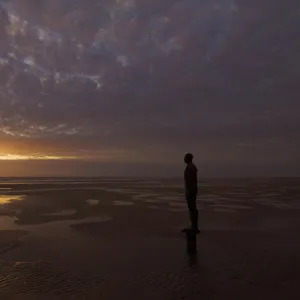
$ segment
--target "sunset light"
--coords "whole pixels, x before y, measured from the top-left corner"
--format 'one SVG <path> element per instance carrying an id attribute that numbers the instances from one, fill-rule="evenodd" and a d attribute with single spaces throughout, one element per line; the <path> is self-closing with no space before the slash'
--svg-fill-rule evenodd
<path id="1" fill-rule="evenodd" d="M 0 156 L 0 160 L 14 161 L 17 160 L 70 160 L 78 158 L 75 156 L 61 156 L 43 155 L 27 155 L 9 154 L 3 154 L 1 155 Z"/>
<path id="2" fill-rule="evenodd" d="M 117 300 L 122 298 L 169 300 L 226 299 L 300 299 L 300 138 L 300 0 L 31 0 L 0 0 L 0 299 L 101 299 Z"/>
<path id="3" fill-rule="evenodd" d="M 23 195 L 17 195 L 13 196 L 5 195 L 0 195 L 0 205 L 6 204 L 11 202 L 13 201 L 17 201 L 22 200 L 26 197 Z"/>

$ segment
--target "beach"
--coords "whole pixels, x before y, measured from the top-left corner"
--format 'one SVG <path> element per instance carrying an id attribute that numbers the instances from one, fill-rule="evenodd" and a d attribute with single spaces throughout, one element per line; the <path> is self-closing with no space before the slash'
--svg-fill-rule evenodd
<path id="1" fill-rule="evenodd" d="M 128 299 L 283 299 L 299 299 L 300 265 L 300 179 L 272 179 L 208 180 L 199 182 L 198 210 L 201 233 L 197 238 L 197 255 L 188 255 L 186 251 L 186 239 L 181 231 L 189 222 L 182 184 L 180 180 L 152 179 L 46 178 L 14 179 L 1 180 L 0 189 L 0 299 Z"/>

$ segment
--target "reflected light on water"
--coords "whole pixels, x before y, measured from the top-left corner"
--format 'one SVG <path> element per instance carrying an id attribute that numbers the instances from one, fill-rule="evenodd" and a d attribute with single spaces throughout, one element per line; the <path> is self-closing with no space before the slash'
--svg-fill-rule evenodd
<path id="1" fill-rule="evenodd" d="M 95 199 L 89 199 L 85 201 L 88 205 L 90 205 L 94 206 L 99 204 L 101 202 L 99 200 Z"/>
<path id="2" fill-rule="evenodd" d="M 12 202 L 12 201 L 16 201 L 23 200 L 25 196 L 23 195 L 18 195 L 14 196 L 8 195 L 0 195 L 0 205 Z"/>

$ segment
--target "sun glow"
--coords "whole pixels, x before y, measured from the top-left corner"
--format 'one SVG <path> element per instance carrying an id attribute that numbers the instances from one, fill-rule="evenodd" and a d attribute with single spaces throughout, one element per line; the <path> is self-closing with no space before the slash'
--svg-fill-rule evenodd
<path id="1" fill-rule="evenodd" d="M 0 160 L 66 160 L 75 159 L 78 157 L 74 156 L 62 156 L 44 155 L 27 155 L 9 154 L 0 154 Z"/>
<path id="2" fill-rule="evenodd" d="M 9 203 L 13 201 L 16 201 L 23 200 L 25 196 L 23 195 L 7 196 L 9 195 L 0 195 L 0 205 Z"/>

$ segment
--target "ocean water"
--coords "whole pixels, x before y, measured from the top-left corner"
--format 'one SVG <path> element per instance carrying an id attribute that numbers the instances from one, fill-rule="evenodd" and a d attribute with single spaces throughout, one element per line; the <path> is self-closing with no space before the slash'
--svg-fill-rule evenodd
<path id="1" fill-rule="evenodd" d="M 59 177 L 35 178 L 0 178 L 0 204 L 6 201 L 18 199 L 24 195 L 28 195 L 38 193 L 56 191 L 71 191 L 78 190 L 90 192 L 107 192 L 115 193 L 129 197 L 135 202 L 141 201 L 153 206 L 157 203 L 168 203 L 173 209 L 182 207 L 178 202 L 182 202 L 184 195 L 183 183 L 181 179 L 137 178 L 95 178 L 71 177 L 65 178 Z M 199 181 L 199 203 L 202 205 L 208 205 L 214 209 L 219 211 L 252 209 L 258 205 L 268 206 L 279 209 L 300 209 L 300 178 L 269 178 L 257 179 L 254 178 L 250 179 L 212 179 Z M 119 203 L 120 199 L 114 199 L 115 203 Z"/>

